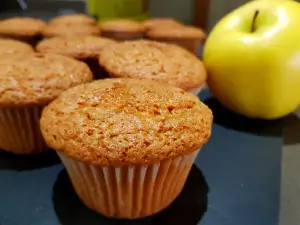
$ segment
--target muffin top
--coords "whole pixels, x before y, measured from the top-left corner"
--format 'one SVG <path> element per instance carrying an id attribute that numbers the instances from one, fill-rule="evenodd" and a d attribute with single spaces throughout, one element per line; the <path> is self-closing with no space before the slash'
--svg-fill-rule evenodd
<path id="1" fill-rule="evenodd" d="M 18 36 L 22 36 L 27 37 L 36 36 L 40 35 L 42 30 L 46 24 L 41 20 L 32 18 L 20 17 L 14 17 L 16 18 L 11 18 L 0 21 L 0 35 Z"/>
<path id="2" fill-rule="evenodd" d="M 30 45 L 19 41 L 8 39 L 0 39 L 0 56 L 14 54 L 26 54 L 33 53 L 34 51 L 34 50 Z"/>
<path id="3" fill-rule="evenodd" d="M 168 27 L 158 26 L 148 31 L 146 35 L 151 38 L 174 38 L 193 39 L 199 39 L 202 41 L 204 41 L 206 39 L 206 35 L 204 31 L 202 29 L 190 26 L 181 26 L 183 27 L 170 26 Z"/>
<path id="4" fill-rule="evenodd" d="M 120 32 L 137 33 L 143 33 L 145 30 L 144 26 L 140 23 L 136 21 L 132 20 L 122 19 L 118 19 L 120 20 L 112 20 L 104 22 L 103 21 L 100 25 L 101 30 L 105 32 Z"/>
<path id="5" fill-rule="evenodd" d="M 171 18 L 154 18 L 147 20 L 142 23 L 143 25 L 147 30 L 152 29 L 156 27 L 180 27 L 184 26 L 184 25 L 177 21 Z"/>
<path id="6" fill-rule="evenodd" d="M 44 40 L 39 43 L 36 48 L 38 52 L 51 53 L 60 54 L 68 56 L 79 59 L 97 59 L 101 51 L 107 46 L 116 42 L 110 39 L 92 36 L 72 36 L 68 37 L 56 37 Z"/>
<path id="7" fill-rule="evenodd" d="M 50 19 L 49 24 L 81 24 L 90 25 L 94 25 L 97 23 L 95 19 L 86 15 L 82 14 L 68 14 L 70 15 L 65 15 L 54 17 L 51 21 Z"/>
<path id="8" fill-rule="evenodd" d="M 70 87 L 92 80 L 92 73 L 86 64 L 71 58 L 59 55 L 34 53 L 26 55 L 25 57 L 16 56 L 6 57 L 0 59 L 0 108 L 9 107 L 16 107 L 38 105 L 43 105 L 50 102 L 62 92 Z"/>
<path id="9" fill-rule="evenodd" d="M 44 28 L 42 32 L 45 37 L 49 37 L 66 36 L 85 36 L 87 35 L 96 36 L 100 35 L 100 31 L 99 27 L 90 25 L 74 24 L 50 24 Z"/>
<path id="10" fill-rule="evenodd" d="M 111 45 L 106 48 L 101 52 L 99 60 L 100 65 L 113 77 L 135 78 L 142 79 L 149 79 L 179 87 L 187 91 L 191 89 L 200 87 L 205 81 L 207 76 L 203 63 L 194 55 L 188 51 L 176 45 L 143 40 L 136 41 L 128 41 Z"/>
<path id="11" fill-rule="evenodd" d="M 186 92 L 179 88 L 161 84 L 149 80 L 117 79 L 112 78 L 97 81 L 72 88 L 63 93 L 43 110 L 41 121 L 41 130 L 48 145 L 55 150 L 63 152 L 71 157 L 84 162 L 105 166 L 112 165 L 150 164 L 162 160 L 184 155 L 199 149 L 210 138 L 212 123 L 212 111 L 195 96 Z"/>

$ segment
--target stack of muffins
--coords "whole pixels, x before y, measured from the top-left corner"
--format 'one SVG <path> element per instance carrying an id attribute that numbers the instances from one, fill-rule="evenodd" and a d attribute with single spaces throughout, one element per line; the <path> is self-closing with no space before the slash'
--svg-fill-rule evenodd
<path id="1" fill-rule="evenodd" d="M 142 23 L 125 20 L 105 22 L 98 26 L 95 20 L 85 15 L 77 14 L 57 17 L 46 23 L 37 19 L 25 18 L 13 18 L 0 21 L 0 149 L 17 154 L 26 154 L 41 153 L 47 150 L 47 146 L 57 151 L 81 200 L 90 208 L 108 217 L 127 218 L 139 218 L 157 213 L 171 204 L 181 191 L 198 152 L 210 137 L 212 125 L 212 112 L 196 96 L 207 79 L 206 71 L 202 63 L 187 46 L 181 47 L 179 31 L 184 25 L 169 19 L 152 20 Z M 141 39 L 146 33 L 151 39 L 160 40 L 158 36 L 152 35 L 168 23 L 170 28 L 168 32 L 176 37 L 176 45 Z M 192 40 L 200 40 L 193 27 L 185 27 Z M 32 46 L 40 37 L 45 37 L 36 46 Z M 161 40 L 166 43 L 171 40 L 165 36 Z"/>

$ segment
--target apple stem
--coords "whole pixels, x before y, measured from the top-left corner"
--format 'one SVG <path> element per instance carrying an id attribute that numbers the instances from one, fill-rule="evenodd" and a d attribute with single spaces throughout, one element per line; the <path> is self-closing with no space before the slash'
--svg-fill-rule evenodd
<path id="1" fill-rule="evenodd" d="M 251 32 L 254 32 L 256 29 L 255 23 L 259 13 L 259 10 L 256 10 L 253 17 L 251 29 Z"/>

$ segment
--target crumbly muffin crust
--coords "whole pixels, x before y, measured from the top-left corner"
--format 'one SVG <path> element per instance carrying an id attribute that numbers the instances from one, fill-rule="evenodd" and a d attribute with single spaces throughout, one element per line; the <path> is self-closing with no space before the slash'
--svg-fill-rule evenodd
<path id="1" fill-rule="evenodd" d="M 146 36 L 150 37 L 151 38 L 173 38 L 192 39 L 199 39 L 202 41 L 204 41 L 206 39 L 206 35 L 204 31 L 202 29 L 190 26 L 185 26 L 179 27 L 173 26 L 166 27 L 162 26 L 158 26 L 158 27 L 152 29 L 147 32 Z"/>
<path id="2" fill-rule="evenodd" d="M 104 32 L 118 32 L 135 33 L 142 33 L 145 31 L 145 27 L 140 23 L 132 20 L 119 19 L 121 20 L 112 20 L 104 22 L 100 24 L 100 29 Z"/>
<path id="3" fill-rule="evenodd" d="M 200 87 L 206 80 L 207 75 L 203 64 L 196 56 L 181 47 L 171 44 L 160 43 L 153 41 L 140 40 L 136 41 L 129 41 L 108 46 L 100 53 L 99 64 L 113 77 L 135 78 L 142 79 L 148 79 L 169 84 L 187 90 Z"/>
<path id="4" fill-rule="evenodd" d="M 49 24 L 81 24 L 90 25 L 94 25 L 97 23 L 95 19 L 86 15 L 82 14 L 68 14 L 70 15 L 65 15 L 54 17 L 51 21 L 50 19 Z"/>
<path id="5" fill-rule="evenodd" d="M 0 21 L 0 35 L 11 36 L 16 36 L 29 37 L 38 36 L 40 35 L 43 28 L 44 28 L 46 24 L 41 20 L 32 18 L 20 17 L 14 17 L 16 18 L 11 18 Z"/>
<path id="6" fill-rule="evenodd" d="M 55 37 L 50 39 L 46 39 L 42 41 L 38 44 L 36 48 L 38 52 L 59 54 L 69 56 L 78 59 L 97 59 L 99 56 L 101 51 L 106 47 L 111 44 L 117 43 L 115 41 L 110 39 L 106 38 L 91 36 L 72 36 L 70 37 Z"/>
<path id="7" fill-rule="evenodd" d="M 41 121 L 41 129 L 47 144 L 55 150 L 63 152 L 73 158 L 88 163 L 98 164 L 104 166 L 108 165 L 149 164 L 159 161 L 187 154 L 199 149 L 210 138 L 212 123 L 212 111 L 196 97 L 178 88 L 147 80 L 123 79 L 111 79 L 100 80 L 72 88 L 63 93 L 43 110 Z"/>
<path id="8" fill-rule="evenodd" d="M 147 20 L 142 23 L 143 25 L 147 30 L 152 29 L 156 27 L 183 27 L 184 25 L 177 21 L 171 18 L 153 18 L 148 20 Z"/>
<path id="9" fill-rule="evenodd" d="M 50 24 L 44 28 L 42 32 L 44 36 L 50 38 L 48 37 L 67 36 L 84 36 L 88 35 L 95 36 L 99 36 L 100 34 L 100 30 L 98 26 L 85 25 L 75 24 Z"/>
<path id="10" fill-rule="evenodd" d="M 15 107 L 41 105 L 47 104 L 55 98 L 62 92 L 73 86 L 87 82 L 92 80 L 92 73 L 86 64 L 71 58 L 59 55 L 33 53 L 22 57 L 6 57 L 2 60 L 0 58 L 0 107 L 4 108 L 11 107 Z"/>
<path id="11" fill-rule="evenodd" d="M 34 51 L 34 49 L 30 45 L 20 41 L 8 39 L 1 39 L 0 37 L 0 56 L 15 54 L 26 54 L 33 53 Z"/>

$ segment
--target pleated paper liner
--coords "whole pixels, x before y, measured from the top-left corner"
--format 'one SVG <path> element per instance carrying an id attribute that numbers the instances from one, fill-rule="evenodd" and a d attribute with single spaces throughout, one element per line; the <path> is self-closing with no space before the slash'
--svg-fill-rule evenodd
<path id="1" fill-rule="evenodd" d="M 39 123 L 40 117 L 43 107 L 39 107 L 25 108 L 4 108 L 0 109 L 0 149 L 19 154 L 26 154 L 39 153 L 45 151 L 47 148 L 41 133 Z"/>
<path id="2" fill-rule="evenodd" d="M 87 164 L 71 158 L 63 153 L 58 153 L 62 161 L 66 168 L 72 183 L 77 194 L 86 206 L 107 217 L 134 219 L 135 218 L 140 218 L 155 214 L 169 206 L 181 192 L 194 161 L 199 151 L 196 151 L 187 155 L 174 158 L 150 165 L 141 165 L 114 167 L 110 166 L 103 167 L 98 165 Z"/>
<path id="3" fill-rule="evenodd" d="M 194 88 L 190 90 L 188 90 L 188 92 L 193 94 L 197 96 L 200 92 L 206 88 L 207 88 L 207 86 L 205 82 L 203 85 L 198 88 Z"/>

